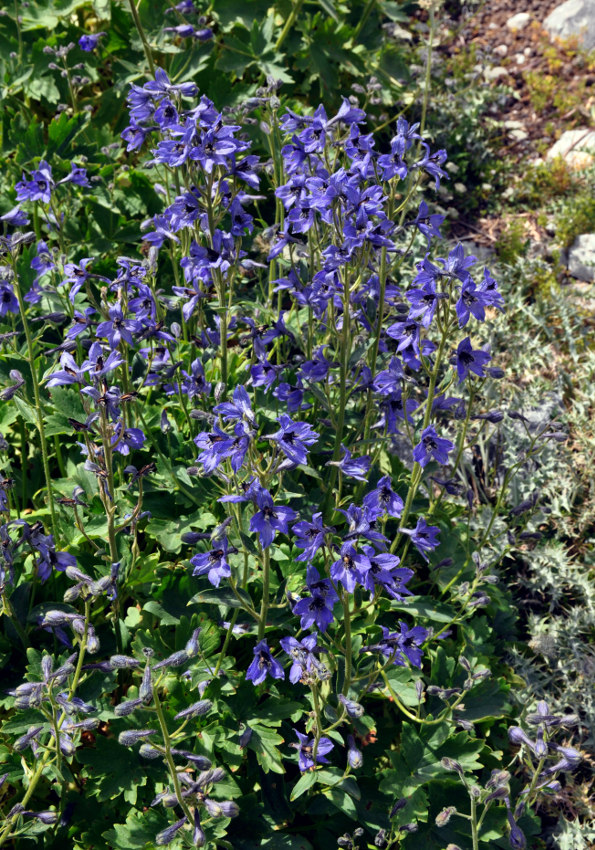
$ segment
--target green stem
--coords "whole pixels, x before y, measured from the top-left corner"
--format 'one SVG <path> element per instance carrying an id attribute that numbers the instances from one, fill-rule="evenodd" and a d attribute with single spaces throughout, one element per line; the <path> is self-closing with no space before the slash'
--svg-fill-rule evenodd
<path id="1" fill-rule="evenodd" d="M 270 587 L 270 555 L 268 549 L 263 549 L 263 584 L 261 605 L 258 630 L 258 640 L 263 640 L 266 624 L 266 619 L 268 611 Z"/>
<path id="2" fill-rule="evenodd" d="M 296 20 L 304 0 L 296 0 L 291 12 L 279 36 L 275 45 L 275 50 L 278 51 L 289 34 Z"/>
<path id="3" fill-rule="evenodd" d="M 164 745 L 165 755 L 177 799 L 184 812 L 190 824 L 193 822 L 193 817 L 188 805 L 183 797 L 175 763 L 171 751 L 171 741 L 166 724 L 162 706 L 157 692 L 158 688 L 156 683 L 153 694 L 156 711 L 161 731 Z"/>
<path id="4" fill-rule="evenodd" d="M 343 591 L 341 597 L 344 614 L 344 628 L 345 650 L 345 672 L 342 690 L 343 695 L 347 697 L 351 683 L 352 677 L 352 650 L 351 627 L 351 617 L 350 612 L 349 597 L 346 591 Z"/>
<path id="5" fill-rule="evenodd" d="M 57 529 L 48 452 L 47 443 L 45 433 L 43 412 L 41 403 L 39 383 L 36 369 L 32 336 L 26 314 L 19 278 L 15 266 L 15 290 L 27 343 L 28 356 L 27 358 L 31 372 L 37 419 L 37 427 L 39 432 L 42 452 L 42 461 L 46 483 L 52 530 L 56 544 L 57 542 Z"/>
<path id="6" fill-rule="evenodd" d="M 146 57 L 147 59 L 152 76 L 155 77 L 155 67 L 150 46 L 149 45 L 141 23 L 137 8 L 133 0 L 128 0 L 131 11 L 137 31 L 141 39 Z"/>

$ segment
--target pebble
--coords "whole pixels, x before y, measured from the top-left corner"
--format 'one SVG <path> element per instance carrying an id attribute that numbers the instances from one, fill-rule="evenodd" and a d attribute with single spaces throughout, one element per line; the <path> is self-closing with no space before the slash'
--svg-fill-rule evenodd
<path id="1" fill-rule="evenodd" d="M 531 19 L 531 15 L 526 12 L 521 12 L 514 15 L 507 20 L 506 23 L 507 28 L 513 32 L 523 30 L 529 23 Z"/>
<path id="2" fill-rule="evenodd" d="M 488 81 L 492 81 L 508 76 L 509 73 L 507 69 L 501 66 L 497 66 L 490 68 L 486 68 L 484 72 L 485 79 Z"/>
<path id="3" fill-rule="evenodd" d="M 506 44 L 500 44 L 493 49 L 493 53 L 498 56 L 502 57 L 506 56 L 508 52 L 508 48 Z"/>

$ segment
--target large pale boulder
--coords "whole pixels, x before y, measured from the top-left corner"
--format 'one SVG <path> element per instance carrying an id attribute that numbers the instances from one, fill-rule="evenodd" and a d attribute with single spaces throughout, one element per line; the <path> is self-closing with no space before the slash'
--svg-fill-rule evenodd
<path id="1" fill-rule="evenodd" d="M 562 39 L 566 39 L 577 36 L 582 47 L 587 50 L 595 49 L 595 0 L 567 0 L 552 11 L 544 21 L 544 26 L 551 36 Z"/>
<path id="2" fill-rule="evenodd" d="M 576 278 L 583 281 L 593 281 L 595 278 L 595 234 L 584 234 L 578 236 L 568 252 L 568 270 L 571 275 Z"/>
<path id="3" fill-rule="evenodd" d="M 550 161 L 561 155 L 570 168 L 577 170 L 589 167 L 595 160 L 595 131 L 588 128 L 565 131 L 560 138 L 547 152 L 546 159 Z"/>

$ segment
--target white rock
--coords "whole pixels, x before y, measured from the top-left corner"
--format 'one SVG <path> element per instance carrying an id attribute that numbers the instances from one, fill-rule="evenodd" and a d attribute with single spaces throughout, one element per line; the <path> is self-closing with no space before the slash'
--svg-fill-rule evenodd
<path id="1" fill-rule="evenodd" d="M 552 11 L 544 21 L 544 27 L 552 37 L 567 39 L 574 36 L 578 36 L 582 47 L 587 50 L 595 49 L 595 0 L 567 0 Z"/>
<path id="2" fill-rule="evenodd" d="M 506 44 L 500 44 L 493 49 L 493 53 L 498 56 L 502 57 L 506 56 L 508 52 L 508 48 Z"/>
<path id="3" fill-rule="evenodd" d="M 528 132 L 522 129 L 514 129 L 509 131 L 509 136 L 517 141 L 523 141 L 529 138 Z"/>
<path id="4" fill-rule="evenodd" d="M 517 64 L 520 65 L 525 63 L 527 57 L 522 53 L 517 53 L 514 58 Z"/>
<path id="5" fill-rule="evenodd" d="M 585 128 L 564 132 L 560 138 L 548 151 L 546 155 L 546 160 L 551 161 L 561 155 L 572 169 L 582 169 L 588 167 L 595 159 L 595 131 Z"/>
<path id="6" fill-rule="evenodd" d="M 486 68 L 484 72 L 484 76 L 487 81 L 494 81 L 501 78 L 508 76 L 509 73 L 507 69 L 501 66 L 497 66 L 490 68 Z"/>
<path id="7" fill-rule="evenodd" d="M 507 20 L 506 23 L 507 28 L 514 32 L 515 31 L 519 31 L 525 28 L 529 23 L 531 19 L 531 15 L 526 12 L 521 12 L 514 15 Z"/>
<path id="8" fill-rule="evenodd" d="M 461 194 L 466 192 L 467 191 L 466 187 L 463 183 L 459 182 L 455 182 L 453 187 L 455 191 L 456 192 Z"/>
<path id="9" fill-rule="evenodd" d="M 568 252 L 568 269 L 570 274 L 574 277 L 587 282 L 595 280 L 595 233 L 593 234 L 585 234 L 578 236 Z"/>

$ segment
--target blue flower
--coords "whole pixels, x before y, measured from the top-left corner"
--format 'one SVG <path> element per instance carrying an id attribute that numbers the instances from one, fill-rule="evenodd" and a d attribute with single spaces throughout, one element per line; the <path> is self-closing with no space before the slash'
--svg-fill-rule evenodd
<path id="1" fill-rule="evenodd" d="M 208 579 L 213 586 L 218 587 L 222 578 L 230 577 L 231 573 L 231 568 L 227 560 L 227 554 L 229 546 L 227 537 L 223 536 L 219 542 L 216 548 L 211 549 L 210 552 L 198 554 L 191 558 L 190 563 L 194 566 L 193 575 L 202 575 L 208 572 Z"/>
<path id="2" fill-rule="evenodd" d="M 430 426 L 422 431 L 420 443 L 413 450 L 413 459 L 424 468 L 432 459 L 443 465 L 448 463 L 448 453 L 454 449 L 454 445 L 451 441 L 444 438 L 439 438 L 434 427 Z"/>
<path id="3" fill-rule="evenodd" d="M 295 422 L 286 414 L 282 414 L 277 421 L 282 425 L 280 429 L 269 437 L 270 440 L 277 442 L 283 452 L 295 466 L 307 463 L 308 447 L 312 445 L 317 441 L 319 434 L 313 430 L 309 424 L 302 422 Z"/>
<path id="4" fill-rule="evenodd" d="M 266 640 L 261 640 L 254 648 L 254 659 L 247 670 L 246 679 L 252 681 L 255 686 L 262 683 L 268 675 L 276 679 L 285 679 L 285 673 L 281 665 L 272 656 Z"/>
<path id="5" fill-rule="evenodd" d="M 79 38 L 78 43 L 81 49 L 86 52 L 91 52 L 95 50 L 98 45 L 100 37 L 104 36 L 107 33 L 103 32 L 100 32 L 95 34 L 85 34 Z"/>
<path id="6" fill-rule="evenodd" d="M 438 526 L 428 526 L 424 517 L 420 517 L 417 522 L 416 526 L 413 530 L 401 528 L 398 530 L 402 533 L 409 535 L 413 544 L 427 561 L 428 560 L 425 553 L 434 550 L 438 545 L 437 536 L 440 530 Z"/>
<path id="7" fill-rule="evenodd" d="M 371 464 L 371 458 L 368 456 L 363 456 L 357 459 L 352 459 L 352 454 L 345 446 L 341 445 L 343 456 L 340 461 L 328 461 L 326 465 L 331 465 L 336 466 L 341 470 L 344 475 L 363 481 L 367 480 L 368 475 Z"/>
<path id="8" fill-rule="evenodd" d="M 456 364 L 459 381 L 457 382 L 461 383 L 467 377 L 470 371 L 479 377 L 485 377 L 485 372 L 484 368 L 491 358 L 488 353 L 480 349 L 473 349 L 469 337 L 461 341 L 457 349 L 456 360 Z"/>
<path id="9" fill-rule="evenodd" d="M 263 548 L 270 546 L 278 531 L 288 534 L 288 523 L 297 518 L 297 514 L 293 509 L 283 506 L 275 506 L 268 490 L 260 489 L 256 495 L 256 503 L 260 510 L 254 514 L 250 521 L 250 530 L 259 534 L 260 542 Z"/>
<path id="10" fill-rule="evenodd" d="M 314 654 L 317 643 L 317 638 L 316 634 L 309 634 L 300 641 L 293 637 L 287 637 L 280 640 L 280 643 L 285 652 L 289 655 L 292 660 L 292 664 L 289 675 L 290 682 L 294 684 L 304 678 L 306 674 L 321 666 Z"/>
<path id="11" fill-rule="evenodd" d="M 315 766 L 314 755 L 314 749 L 315 739 L 307 736 L 294 729 L 294 731 L 299 740 L 299 744 L 292 745 L 299 751 L 299 769 L 303 772 L 312 768 Z M 316 751 L 316 763 L 329 763 L 325 756 L 334 746 L 328 737 L 323 736 L 319 739 Z"/>
<path id="12" fill-rule="evenodd" d="M 365 583 L 365 576 L 371 565 L 369 558 L 359 553 L 350 544 L 343 544 L 340 551 L 340 558 L 331 565 L 330 573 L 333 580 L 342 584 L 348 592 L 353 593 L 356 585 Z"/>
<path id="13" fill-rule="evenodd" d="M 44 159 L 39 164 L 38 168 L 31 173 L 31 179 L 28 181 L 23 173 L 22 180 L 17 183 L 15 187 L 17 192 L 17 201 L 23 201 L 28 200 L 32 201 L 39 200 L 46 204 L 50 202 L 51 194 L 54 184 L 51 167 Z"/>
<path id="14" fill-rule="evenodd" d="M 375 518 L 387 514 L 393 517 L 399 517 L 404 509 L 403 500 L 392 490 L 390 476 L 385 476 L 380 479 L 376 488 L 368 493 L 363 500 L 363 504 L 367 511 L 368 515 Z"/>

